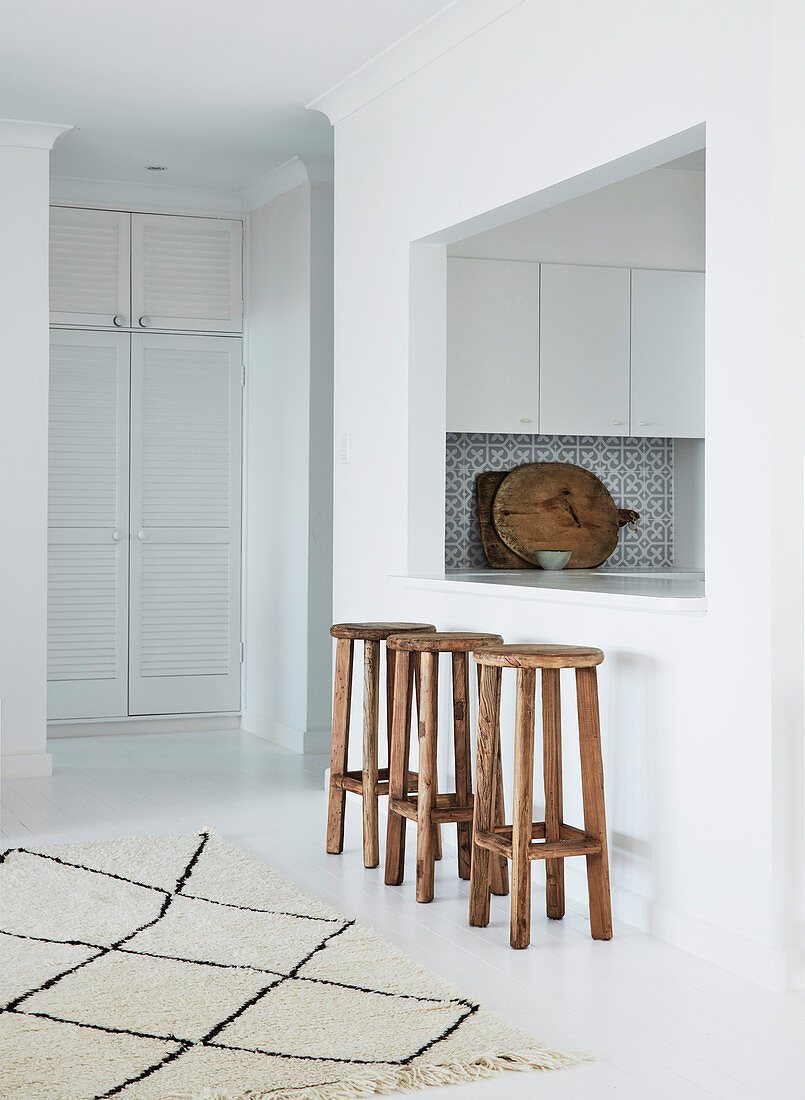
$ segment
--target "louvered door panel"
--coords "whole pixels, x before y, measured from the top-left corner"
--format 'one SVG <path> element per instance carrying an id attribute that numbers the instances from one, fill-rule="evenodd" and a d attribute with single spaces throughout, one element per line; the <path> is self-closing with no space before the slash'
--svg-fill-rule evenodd
<path id="1" fill-rule="evenodd" d="M 133 327 L 203 331 L 238 332 L 242 329 L 242 222 L 224 219 L 180 216 L 133 214 L 132 222 Z"/>
<path id="2" fill-rule="evenodd" d="M 48 524 L 49 528 L 48 579 L 48 718 L 55 719 L 124 716 L 127 712 L 128 586 L 128 492 L 129 336 L 118 333 L 54 331 L 51 337 Z"/>
<path id="3" fill-rule="evenodd" d="M 50 306 L 52 323 L 77 325 L 112 326 L 118 317 L 118 327 L 129 325 L 130 288 L 130 214 L 111 211 L 59 207 L 50 210 Z"/>
<path id="4" fill-rule="evenodd" d="M 234 338 L 150 335 L 132 337 L 132 549 L 129 706 L 131 714 L 180 713 L 238 710 L 240 694 L 240 538 L 241 340 Z"/>

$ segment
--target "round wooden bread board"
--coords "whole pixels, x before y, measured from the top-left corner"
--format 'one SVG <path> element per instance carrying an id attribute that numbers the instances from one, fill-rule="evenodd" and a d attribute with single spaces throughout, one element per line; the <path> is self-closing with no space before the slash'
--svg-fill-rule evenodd
<path id="1" fill-rule="evenodd" d="M 589 471 L 569 463 L 531 463 L 519 467 L 507 475 L 498 488 L 492 510 L 494 525 L 501 539 L 514 553 L 534 564 L 538 564 L 535 552 L 539 550 L 568 550 L 572 553 L 567 568 L 594 568 L 608 559 L 618 545 L 618 528 L 629 520 L 630 513 L 617 507 L 603 483 Z"/>

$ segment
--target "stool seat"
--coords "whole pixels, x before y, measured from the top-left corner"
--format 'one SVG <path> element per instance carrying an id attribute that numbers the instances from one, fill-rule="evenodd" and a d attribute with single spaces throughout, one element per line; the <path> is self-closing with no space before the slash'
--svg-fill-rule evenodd
<path id="1" fill-rule="evenodd" d="M 484 666 L 541 669 L 565 669 L 593 667 L 602 663 L 605 655 L 600 649 L 592 647 L 550 644 L 529 644 L 486 645 L 475 654 L 476 664 Z"/>
<path id="2" fill-rule="evenodd" d="M 367 622 L 363 623 L 344 623 L 334 624 L 329 631 L 335 639 L 343 639 L 365 641 L 383 641 L 393 634 L 418 632 L 422 631 L 434 632 L 436 628 L 433 624 L 410 622 Z"/>
<path id="3" fill-rule="evenodd" d="M 497 634 L 470 632 L 423 632 L 415 633 L 400 631 L 387 638 L 387 647 L 394 651 L 444 653 L 468 653 L 487 645 L 500 645 L 503 641 L 502 636 Z"/>

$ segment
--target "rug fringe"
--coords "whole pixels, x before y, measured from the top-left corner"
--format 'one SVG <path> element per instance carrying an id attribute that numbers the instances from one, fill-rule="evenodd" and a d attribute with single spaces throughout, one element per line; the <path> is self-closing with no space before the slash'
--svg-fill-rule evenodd
<path id="1" fill-rule="evenodd" d="M 204 1090 L 200 1093 L 169 1094 L 163 1100 L 358 1100 L 405 1090 L 415 1090 L 430 1087 L 474 1082 L 496 1076 L 505 1071 L 529 1072 L 567 1068 L 593 1059 L 594 1055 L 560 1051 L 547 1047 L 536 1047 L 528 1050 L 481 1056 L 471 1062 L 458 1062 L 418 1067 L 391 1067 L 384 1072 L 361 1072 L 341 1081 L 311 1087 L 307 1089 L 303 1086 L 237 1093 Z"/>

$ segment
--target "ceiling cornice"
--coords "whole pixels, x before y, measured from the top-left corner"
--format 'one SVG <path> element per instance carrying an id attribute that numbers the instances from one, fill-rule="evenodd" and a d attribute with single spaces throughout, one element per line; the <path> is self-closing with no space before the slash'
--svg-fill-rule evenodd
<path id="1" fill-rule="evenodd" d="M 221 192 L 210 189 L 175 186 L 156 183 L 87 179 L 53 176 L 51 180 L 51 201 L 116 208 L 126 210 L 146 210 L 197 211 L 242 214 L 248 211 L 249 207 L 244 195 L 232 192 Z"/>
<path id="2" fill-rule="evenodd" d="M 52 149 L 55 142 L 62 134 L 75 128 L 69 124 L 56 124 L 33 121 L 0 119 L 0 146 L 48 150 Z"/>
<path id="3" fill-rule="evenodd" d="M 333 163 L 331 158 L 319 157 L 305 157 L 295 156 L 288 161 L 253 181 L 242 189 L 249 208 L 253 210 L 270 202 L 281 195 L 306 182 L 333 182 Z"/>
<path id="4" fill-rule="evenodd" d="M 127 210 L 220 213 L 243 215 L 269 202 L 303 183 L 333 182 L 333 160 L 329 157 L 293 157 L 293 158 L 250 183 L 239 192 L 216 191 L 211 189 L 174 186 L 161 183 L 115 181 L 53 176 L 51 180 L 51 202 L 95 206 Z"/>
<path id="5" fill-rule="evenodd" d="M 455 0 L 442 10 L 366 63 L 353 73 L 307 104 L 307 108 L 320 111 L 335 125 L 366 105 L 521 4 L 526 0 Z"/>

